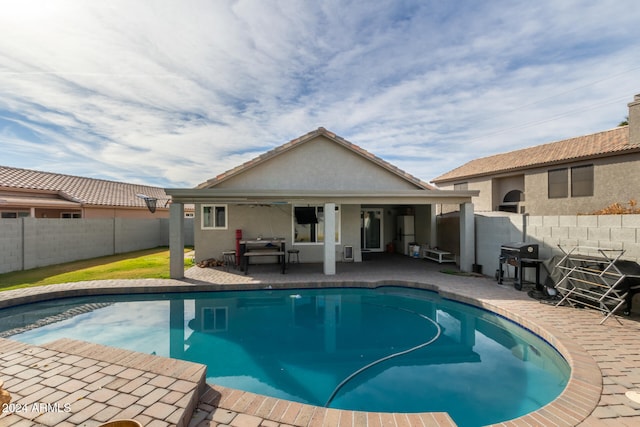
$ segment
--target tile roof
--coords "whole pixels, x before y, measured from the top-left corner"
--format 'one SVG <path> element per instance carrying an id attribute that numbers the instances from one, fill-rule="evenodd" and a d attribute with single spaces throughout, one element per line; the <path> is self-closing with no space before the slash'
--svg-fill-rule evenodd
<path id="1" fill-rule="evenodd" d="M 314 139 L 319 136 L 324 136 L 332 141 L 337 143 L 357 154 L 367 159 L 390 172 L 408 181 L 422 189 L 432 190 L 436 188 L 376 156 L 355 144 L 352 143 L 320 126 L 319 128 L 266 152 L 259 156 L 221 174 L 214 178 L 200 184 L 196 188 L 200 189 L 211 188 L 226 180 L 258 165 L 280 154 Z"/>
<path id="2" fill-rule="evenodd" d="M 629 126 L 623 126 L 597 133 L 568 139 L 504 153 L 473 160 L 432 180 L 436 184 L 457 180 L 542 166 L 563 163 L 584 159 L 605 157 L 640 151 L 640 145 L 629 144 Z"/>
<path id="3" fill-rule="evenodd" d="M 26 190 L 52 192 L 65 199 L 88 205 L 132 207 L 146 207 L 144 200 L 135 195 L 141 194 L 158 199 L 158 208 L 164 208 L 164 203 L 169 199 L 163 188 L 82 177 L 53 173 L 4 166 L 0 166 L 0 189 L 9 190 Z"/>

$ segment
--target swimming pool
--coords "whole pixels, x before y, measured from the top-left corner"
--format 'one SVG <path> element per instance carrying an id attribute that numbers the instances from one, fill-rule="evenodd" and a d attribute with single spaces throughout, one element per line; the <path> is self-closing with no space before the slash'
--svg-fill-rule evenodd
<path id="1" fill-rule="evenodd" d="M 432 292 L 394 287 L 373 289 L 274 290 L 154 295 L 135 295 L 65 299 L 0 310 L 2 329 L 14 339 L 38 345 L 62 337 L 67 337 L 207 364 L 209 382 L 290 400 L 343 409 L 397 412 L 448 412 L 459 425 L 483 425 L 517 417 L 540 408 L 561 393 L 567 383 L 569 371 L 566 361 L 541 339 L 503 318 L 476 308 L 444 299 Z"/>

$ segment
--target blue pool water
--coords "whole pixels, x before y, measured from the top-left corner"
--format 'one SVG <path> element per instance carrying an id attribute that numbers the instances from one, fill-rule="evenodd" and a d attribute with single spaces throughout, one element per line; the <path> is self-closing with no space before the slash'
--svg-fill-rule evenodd
<path id="1" fill-rule="evenodd" d="M 443 298 L 433 292 L 395 287 L 373 289 L 342 288 L 306 290 L 278 290 L 87 297 L 64 299 L 0 310 L 0 335 L 28 343 L 39 344 L 65 337 L 207 364 L 207 382 L 290 400 L 342 409 L 390 412 L 448 412 L 459 426 L 479 426 L 511 419 L 540 408 L 558 396 L 566 386 L 570 370 L 565 360 L 543 340 L 500 316 Z"/>

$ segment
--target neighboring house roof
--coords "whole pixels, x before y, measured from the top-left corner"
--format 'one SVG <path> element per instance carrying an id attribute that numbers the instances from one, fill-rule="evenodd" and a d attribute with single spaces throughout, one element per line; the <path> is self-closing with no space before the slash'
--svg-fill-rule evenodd
<path id="1" fill-rule="evenodd" d="M 165 208 L 164 203 L 169 199 L 163 188 L 82 177 L 53 173 L 4 166 L 0 166 L 0 190 L 15 192 L 26 190 L 25 193 L 45 192 L 51 194 L 55 194 L 64 199 L 84 205 L 146 208 L 145 201 L 135 195 L 143 194 L 149 197 L 158 199 L 158 208 Z"/>
<path id="2" fill-rule="evenodd" d="M 622 126 L 610 130 L 513 151 L 473 160 L 432 180 L 433 183 L 438 184 L 481 176 L 496 174 L 574 161 L 605 157 L 640 151 L 640 144 L 629 144 L 629 126 Z"/>
<path id="3" fill-rule="evenodd" d="M 358 146 L 333 133 L 322 127 L 319 128 L 306 134 L 277 147 L 257 157 L 223 173 L 203 183 L 199 184 L 196 188 L 201 189 L 211 188 L 241 173 L 259 165 L 285 152 L 312 140 L 319 136 L 323 136 L 332 141 L 355 153 L 420 188 L 428 190 L 433 190 L 436 188 L 425 182 L 387 162 Z"/>

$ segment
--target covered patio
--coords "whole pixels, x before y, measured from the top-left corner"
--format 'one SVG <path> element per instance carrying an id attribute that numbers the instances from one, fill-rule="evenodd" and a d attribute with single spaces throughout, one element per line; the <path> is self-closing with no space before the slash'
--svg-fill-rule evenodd
<path id="1" fill-rule="evenodd" d="M 200 184 L 195 188 L 164 189 L 172 199 L 170 217 L 171 278 L 182 278 L 183 222 L 185 204 L 195 204 L 194 246 L 197 261 L 209 258 L 217 258 L 234 247 L 240 252 L 235 240 L 239 234 L 249 240 L 274 239 L 284 243 L 284 248 L 297 250 L 303 262 L 322 263 L 324 275 L 335 275 L 337 261 L 361 262 L 365 253 L 385 251 L 389 245 L 403 252 L 411 241 L 433 248 L 439 244 L 436 207 L 441 204 L 460 206 L 459 251 L 455 254 L 457 263 L 463 271 L 471 271 L 474 260 L 474 215 L 471 200 L 480 192 L 463 190 L 441 190 L 404 171 L 356 145 L 321 127 L 290 141 Z M 365 229 L 376 224 L 375 241 L 367 241 Z M 403 226 L 396 223 L 403 217 Z"/>
<path id="2" fill-rule="evenodd" d="M 477 191 L 407 190 L 389 192 L 359 191 L 293 191 L 289 190 L 245 191 L 218 189 L 165 189 L 172 199 L 170 218 L 171 278 L 178 279 L 183 277 L 182 257 L 184 246 L 184 204 L 196 204 L 196 215 L 195 228 L 199 227 L 201 220 L 198 216 L 202 206 L 225 206 L 229 216 L 228 228 L 216 234 L 217 249 L 210 249 L 212 239 L 196 238 L 196 256 L 199 261 L 206 256 L 197 252 L 207 250 L 208 257 L 219 255 L 225 246 L 231 247 L 238 230 L 245 231 L 245 237 L 283 237 L 288 248 L 302 249 L 304 262 L 320 263 L 324 275 L 334 275 L 338 270 L 338 265 L 345 264 L 345 245 L 353 249 L 352 257 L 347 261 L 362 262 L 365 254 L 387 251 L 386 242 L 394 241 L 396 230 L 395 219 L 399 210 L 412 212 L 415 216 L 416 242 L 434 248 L 447 236 L 438 236 L 436 207 L 440 204 L 458 204 L 460 208 L 459 243 L 460 253 L 455 254 L 457 264 L 462 271 L 470 272 L 475 259 L 474 218 L 473 206 L 470 201 Z M 323 212 L 341 212 L 335 215 L 324 215 L 318 233 L 324 237 L 314 245 L 296 243 L 297 231 L 290 223 L 296 206 L 320 206 Z M 375 208 L 387 216 L 386 232 L 380 237 L 381 241 L 378 251 L 367 249 L 364 234 L 362 213 Z M 230 217 L 241 218 L 235 225 Z M 221 239 L 227 242 L 220 246 Z"/>

